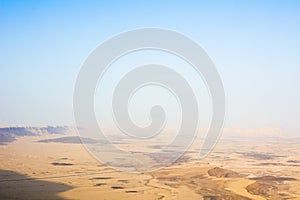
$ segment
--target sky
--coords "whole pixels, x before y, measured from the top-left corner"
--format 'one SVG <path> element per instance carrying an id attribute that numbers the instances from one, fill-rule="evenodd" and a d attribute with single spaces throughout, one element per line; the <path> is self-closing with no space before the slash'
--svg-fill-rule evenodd
<path id="1" fill-rule="evenodd" d="M 56 125 L 74 125 L 72 102 L 74 87 L 81 65 L 92 51 L 100 44 L 111 37 L 120 33 L 134 29 L 148 27 L 155 27 L 173 30 L 188 36 L 201 45 L 216 65 L 224 85 L 226 97 L 226 115 L 225 128 L 271 129 L 282 131 L 295 136 L 300 136 L 300 78 L 300 25 L 300 1 L 141 1 L 6 1 L 0 0 L 0 23 L 1 27 L 0 38 L 0 126 L 33 126 Z"/>

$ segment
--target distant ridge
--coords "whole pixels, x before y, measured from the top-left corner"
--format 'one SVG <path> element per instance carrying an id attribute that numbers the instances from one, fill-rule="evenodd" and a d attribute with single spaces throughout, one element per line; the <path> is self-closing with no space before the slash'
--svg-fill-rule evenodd
<path id="1" fill-rule="evenodd" d="M 70 127 L 66 126 L 48 126 L 44 127 L 4 127 L 0 128 L 0 145 L 1 145 L 14 141 L 16 137 L 25 136 L 36 136 L 44 134 L 63 134 L 70 130 Z"/>

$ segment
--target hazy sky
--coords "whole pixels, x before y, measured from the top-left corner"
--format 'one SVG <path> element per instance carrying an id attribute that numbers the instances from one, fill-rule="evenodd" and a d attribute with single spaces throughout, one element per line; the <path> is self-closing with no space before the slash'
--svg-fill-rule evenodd
<path id="1" fill-rule="evenodd" d="M 300 1 L 292 1 L 216 1 L 126 1 L 64 1 L 6 1 L 0 0 L 0 23 L 1 27 L 0 40 L 0 95 L 0 125 L 5 126 L 24 125 L 31 126 L 64 124 L 73 125 L 72 98 L 76 77 L 83 62 L 94 48 L 102 42 L 114 35 L 128 30 L 145 27 L 157 27 L 175 30 L 188 36 L 197 42 L 203 47 L 214 62 L 222 78 L 225 89 L 227 106 L 225 127 L 242 128 L 254 128 L 269 127 L 279 129 L 299 135 L 300 127 L 300 35 Z"/>

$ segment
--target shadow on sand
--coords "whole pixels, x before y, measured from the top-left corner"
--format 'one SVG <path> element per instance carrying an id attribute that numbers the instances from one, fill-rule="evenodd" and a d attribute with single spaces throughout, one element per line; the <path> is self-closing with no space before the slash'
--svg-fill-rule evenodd
<path id="1" fill-rule="evenodd" d="M 58 193 L 66 191 L 73 188 L 70 186 L 65 184 L 36 179 L 18 173 L 13 171 L 4 170 L 0 170 L 0 199 L 7 199 L 30 200 L 42 199 L 49 200 L 58 200 L 63 198 L 58 195 Z"/>

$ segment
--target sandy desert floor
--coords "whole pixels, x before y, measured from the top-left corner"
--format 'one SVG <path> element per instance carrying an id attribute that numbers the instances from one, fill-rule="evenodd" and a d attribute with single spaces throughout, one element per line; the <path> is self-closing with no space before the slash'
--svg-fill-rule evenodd
<path id="1" fill-rule="evenodd" d="M 134 199 L 152 200 L 157 199 L 184 199 L 225 200 L 238 199 L 242 200 L 252 199 L 256 200 L 273 199 L 300 199 L 300 152 L 299 139 L 275 139 L 255 141 L 243 140 L 229 140 L 221 139 L 210 155 L 203 159 L 198 159 L 198 151 L 191 149 L 174 164 L 166 168 L 142 174 L 121 172 L 102 164 L 91 156 L 81 143 L 76 143 L 48 142 L 37 142 L 40 140 L 52 138 L 60 138 L 61 136 L 51 136 L 33 136 L 19 137 L 14 141 L 0 146 L 1 157 L 0 170 L 0 199 L 89 199 L 93 200 Z"/>

